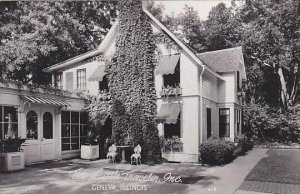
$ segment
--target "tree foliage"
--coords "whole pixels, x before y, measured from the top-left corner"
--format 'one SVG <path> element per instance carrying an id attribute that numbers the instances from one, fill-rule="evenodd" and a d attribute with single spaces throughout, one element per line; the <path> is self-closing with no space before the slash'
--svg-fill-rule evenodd
<path id="1" fill-rule="evenodd" d="M 227 7 L 222 3 L 212 8 L 206 21 L 200 21 L 196 12 L 190 7 L 186 6 L 184 12 L 177 17 L 167 20 L 165 16 L 161 21 L 167 25 L 173 25 L 170 29 L 175 33 L 192 48 L 198 52 L 218 50 L 242 45 L 247 75 L 246 88 L 246 105 L 244 114 L 245 128 L 255 138 L 271 141 L 299 142 L 299 115 L 296 110 L 299 105 L 300 97 L 299 89 L 300 85 L 299 54 L 300 56 L 300 1 L 296 0 L 249 0 L 245 1 L 233 0 L 231 7 Z"/>
<path id="2" fill-rule="evenodd" d="M 49 84 L 49 74 L 42 73 L 42 69 L 54 64 L 70 58 L 94 48 L 99 44 L 110 27 L 112 22 L 116 16 L 116 8 L 115 3 L 110 3 L 98 1 L 72 2 L 0 2 L 0 70 L 2 75 L 6 78 L 24 82 L 26 83 L 30 82 L 38 84 Z"/>
<path id="3" fill-rule="evenodd" d="M 156 95 L 154 81 L 155 44 L 153 32 L 147 16 L 142 10 L 142 4 L 140 0 L 125 0 L 119 2 L 119 28 L 116 41 L 116 52 L 111 63 L 107 67 L 112 106 L 111 111 L 113 134 L 117 144 L 124 144 L 125 139 L 129 136 L 133 139 L 135 143 L 139 143 L 142 147 L 142 161 L 150 163 L 156 163 L 160 157 L 160 152 L 158 132 L 155 119 L 157 111 L 156 102 Z"/>

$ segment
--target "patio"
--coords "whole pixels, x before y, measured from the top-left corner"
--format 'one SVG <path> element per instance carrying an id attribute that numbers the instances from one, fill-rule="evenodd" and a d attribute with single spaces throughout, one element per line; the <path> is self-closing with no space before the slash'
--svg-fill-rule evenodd
<path id="1" fill-rule="evenodd" d="M 245 156 L 239 157 L 232 163 L 223 166 L 209 167 L 194 163 L 165 163 L 160 165 L 150 166 L 143 165 L 115 164 L 109 163 L 105 160 L 90 161 L 78 159 L 67 160 L 41 164 L 30 165 L 23 171 L 0 174 L 0 193 L 10 194 L 21 193 L 83 193 L 130 193 L 134 192 L 151 193 L 206 193 L 209 191 L 214 191 L 214 193 L 233 193 L 243 181 L 246 176 L 259 160 L 266 156 L 264 149 L 254 149 Z"/>

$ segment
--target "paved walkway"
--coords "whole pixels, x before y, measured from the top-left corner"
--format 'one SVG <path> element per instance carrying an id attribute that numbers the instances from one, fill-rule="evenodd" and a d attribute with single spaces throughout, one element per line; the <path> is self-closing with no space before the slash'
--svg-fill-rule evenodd
<path id="1" fill-rule="evenodd" d="M 210 169 L 209 173 L 204 179 L 200 181 L 195 185 L 190 186 L 186 193 L 210 193 L 231 194 L 235 192 L 237 188 L 241 185 L 247 175 L 251 170 L 258 162 L 262 158 L 267 156 L 267 149 L 254 149 L 250 151 L 244 156 L 240 156 L 231 163 L 226 165 L 223 167 L 217 167 Z"/>
<path id="2" fill-rule="evenodd" d="M 213 193 L 232 194 L 242 183 L 245 177 L 260 159 L 266 156 L 266 150 L 262 149 L 254 149 L 244 156 L 239 157 L 231 163 L 221 167 L 208 167 L 197 164 L 186 164 L 166 163 L 161 165 L 151 166 L 142 165 L 138 166 L 119 164 L 109 164 L 104 160 L 95 161 L 91 162 L 78 159 L 33 165 L 27 167 L 24 171 L 0 174 L 0 194 L 37 193 L 48 194 L 75 193 L 122 193 L 127 194 L 135 192 L 147 194 L 172 193 L 188 194 Z"/>
<path id="3" fill-rule="evenodd" d="M 257 193 L 263 193 L 286 194 L 300 194 L 300 149 L 272 149 L 267 152 L 268 157 L 263 158 L 252 170 L 247 176 L 244 181 L 238 189 L 236 194 Z"/>

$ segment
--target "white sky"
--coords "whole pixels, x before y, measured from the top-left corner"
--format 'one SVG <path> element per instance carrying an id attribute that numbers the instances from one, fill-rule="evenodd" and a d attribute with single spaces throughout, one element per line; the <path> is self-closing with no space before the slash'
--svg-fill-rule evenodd
<path id="1" fill-rule="evenodd" d="M 154 0 L 156 4 L 157 3 L 162 3 L 165 7 L 165 13 L 169 15 L 175 14 L 174 15 L 176 16 L 178 13 L 183 12 L 183 8 L 185 5 L 186 4 L 195 8 L 198 12 L 198 14 L 201 20 L 206 20 L 211 9 L 213 7 L 217 5 L 222 2 L 224 2 L 225 3 L 227 7 L 231 6 L 231 0 Z"/>

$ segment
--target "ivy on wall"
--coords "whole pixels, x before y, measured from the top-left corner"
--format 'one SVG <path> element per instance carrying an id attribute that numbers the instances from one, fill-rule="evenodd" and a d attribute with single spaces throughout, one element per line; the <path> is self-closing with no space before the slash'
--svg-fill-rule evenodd
<path id="1" fill-rule="evenodd" d="M 142 158 L 143 162 L 152 163 L 156 163 L 160 161 L 161 154 L 159 142 L 158 131 L 155 119 L 157 113 L 155 85 L 154 81 L 155 57 L 155 40 L 151 26 L 146 15 L 142 10 L 142 5 L 141 0 L 123 0 L 118 3 L 119 9 L 119 30 L 116 41 L 116 52 L 111 63 L 108 63 L 106 71 L 108 76 L 111 99 L 111 113 L 113 133 L 114 138 L 117 144 L 125 144 L 124 140 L 129 136 L 131 136 L 135 144 L 139 143 L 142 147 Z"/>

